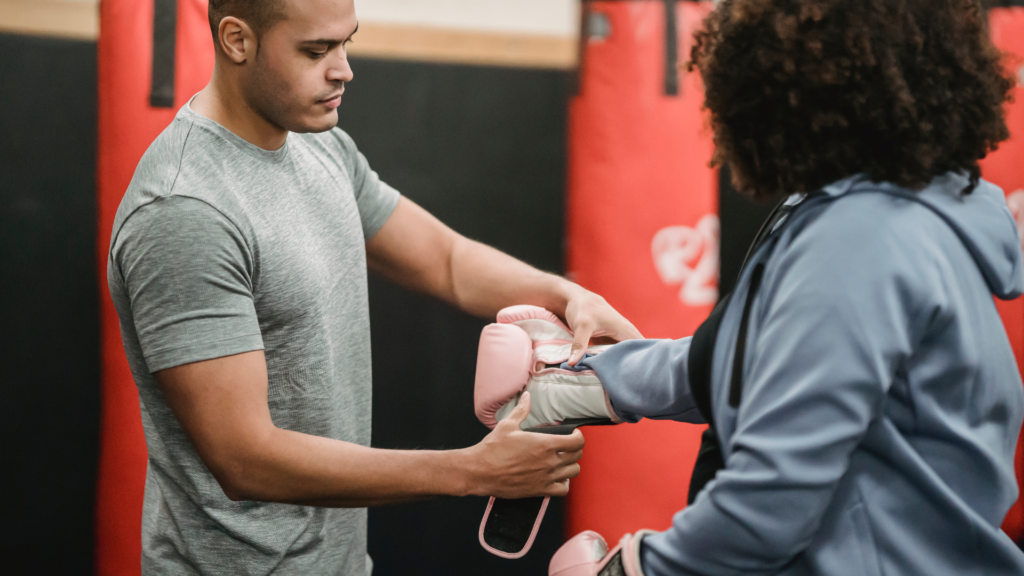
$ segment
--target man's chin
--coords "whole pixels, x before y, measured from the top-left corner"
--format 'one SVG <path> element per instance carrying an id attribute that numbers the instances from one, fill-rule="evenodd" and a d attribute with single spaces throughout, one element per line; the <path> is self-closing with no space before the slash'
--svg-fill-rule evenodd
<path id="1" fill-rule="evenodd" d="M 302 133 L 320 133 L 328 131 L 335 127 L 338 122 L 338 115 L 336 110 L 332 110 L 326 114 L 310 115 L 306 117 L 301 125 L 290 129 L 291 132 Z"/>

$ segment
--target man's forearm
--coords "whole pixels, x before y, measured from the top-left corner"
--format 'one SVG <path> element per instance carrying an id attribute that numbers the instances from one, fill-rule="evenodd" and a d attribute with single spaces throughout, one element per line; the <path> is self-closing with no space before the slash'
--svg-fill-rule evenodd
<path id="1" fill-rule="evenodd" d="M 460 236 L 452 249 L 450 266 L 451 276 L 452 303 L 468 313 L 484 317 L 492 317 L 503 307 L 518 304 L 531 304 L 543 307 L 564 318 L 567 304 L 575 292 L 583 290 L 579 286 L 559 276 L 541 271 L 495 249 Z"/>
<path id="2" fill-rule="evenodd" d="M 362 507 L 403 502 L 445 495 L 461 496 L 471 493 L 471 482 L 464 451 L 407 451 L 375 449 L 341 441 L 273 428 L 247 452 L 230 459 L 230 470 L 223 470 L 218 476 L 225 493 L 233 500 L 253 500 L 333 507 Z"/>
<path id="3" fill-rule="evenodd" d="M 431 295 L 479 317 L 492 318 L 503 308 L 514 305 L 531 304 L 545 308 L 565 319 L 575 336 L 571 361 L 575 363 L 582 355 L 591 337 L 607 337 L 618 341 L 643 337 L 640 333 L 602 298 L 559 276 L 543 272 L 499 251 L 459 235 L 418 206 L 403 198 L 388 221 L 367 244 L 367 263 L 372 270 L 407 288 Z"/>

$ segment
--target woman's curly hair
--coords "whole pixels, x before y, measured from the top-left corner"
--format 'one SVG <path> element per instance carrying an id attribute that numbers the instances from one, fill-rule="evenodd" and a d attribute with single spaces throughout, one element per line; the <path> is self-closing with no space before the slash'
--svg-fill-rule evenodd
<path id="1" fill-rule="evenodd" d="M 696 35 L 690 66 L 701 70 L 716 146 L 714 165 L 729 164 L 736 188 L 762 199 L 784 193 L 812 191 L 844 177 L 863 172 L 879 183 L 884 181 L 919 190 L 938 175 L 955 170 L 969 174 L 973 187 L 981 176 L 978 161 L 1009 136 L 1003 109 L 1015 84 L 988 35 L 987 15 L 979 0 L 722 0 Z"/>

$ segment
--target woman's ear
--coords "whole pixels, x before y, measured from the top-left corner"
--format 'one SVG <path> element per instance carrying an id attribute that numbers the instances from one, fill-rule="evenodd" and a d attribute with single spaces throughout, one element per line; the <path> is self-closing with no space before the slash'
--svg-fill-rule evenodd
<path id="1" fill-rule="evenodd" d="M 221 20 L 218 29 L 218 38 L 219 47 L 230 60 L 237 64 L 241 64 L 255 57 L 257 46 L 257 38 L 253 31 L 245 21 L 233 16 L 227 16 Z"/>

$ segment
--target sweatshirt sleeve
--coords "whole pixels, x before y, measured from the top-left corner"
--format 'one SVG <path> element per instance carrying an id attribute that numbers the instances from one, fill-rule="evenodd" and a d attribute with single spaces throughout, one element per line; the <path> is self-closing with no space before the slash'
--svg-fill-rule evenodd
<path id="1" fill-rule="evenodd" d="M 642 418 L 678 421 L 699 424 L 705 423 L 693 399 L 687 373 L 687 362 L 692 338 L 688 337 L 680 340 L 632 340 L 617 344 L 599 355 L 587 358 L 579 364 L 583 367 L 595 370 L 611 401 L 613 409 L 624 421 L 637 422 Z"/>
<path id="2" fill-rule="evenodd" d="M 893 249 L 893 238 L 856 222 L 837 223 L 833 220 L 807 229 L 772 265 L 752 311 L 761 326 L 749 344 L 742 401 L 737 414 L 735 432 L 725 448 L 725 466 L 692 505 L 675 515 L 671 529 L 644 539 L 642 559 L 646 576 L 689 575 L 775 575 L 810 545 L 856 448 L 876 420 L 896 369 L 912 348 L 912 308 L 921 291 L 912 287 L 915 264 Z"/>

